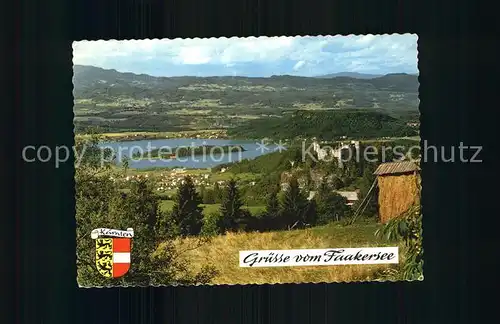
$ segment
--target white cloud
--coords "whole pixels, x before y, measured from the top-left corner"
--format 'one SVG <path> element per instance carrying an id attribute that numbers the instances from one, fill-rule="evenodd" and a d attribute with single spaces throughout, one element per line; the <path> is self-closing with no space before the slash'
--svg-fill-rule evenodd
<path id="1" fill-rule="evenodd" d="M 302 61 L 297 62 L 294 66 L 293 69 L 294 71 L 298 71 L 301 67 L 303 67 L 306 62 L 302 60 Z"/>
<path id="2" fill-rule="evenodd" d="M 73 44 L 74 64 L 90 65 L 140 73 L 140 66 L 145 64 L 162 66 L 166 65 L 181 69 L 188 66 L 219 65 L 223 69 L 240 64 L 266 64 L 270 66 L 289 61 L 289 70 L 314 72 L 314 70 L 329 69 L 324 73 L 339 72 L 347 69 L 370 70 L 379 70 L 386 66 L 392 68 L 403 67 L 416 70 L 417 51 L 416 47 L 417 35 L 403 34 L 405 35 L 380 35 L 305 37 L 266 37 L 193 39 L 113 41 L 80 41 Z"/>
<path id="3" fill-rule="evenodd" d="M 198 46 L 194 46 L 192 47 L 181 47 L 179 52 L 173 59 L 174 62 L 181 64 L 206 64 L 210 62 L 212 58 L 213 54 L 213 49 L 208 47 Z"/>

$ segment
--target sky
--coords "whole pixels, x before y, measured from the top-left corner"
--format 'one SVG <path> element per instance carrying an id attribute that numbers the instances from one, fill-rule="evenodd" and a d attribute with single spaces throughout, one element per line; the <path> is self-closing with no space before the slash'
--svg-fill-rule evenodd
<path id="1" fill-rule="evenodd" d="M 138 40 L 118 41 L 120 40 L 79 41 L 73 43 L 73 63 L 79 65 L 88 65 L 125 72 L 158 76 L 234 76 L 267 77 L 274 75 L 316 76 L 342 72 L 353 72 L 371 74 L 406 73 L 418 73 L 417 62 L 417 34 L 395 34 L 391 35 L 276 37 L 166 39 Z"/>

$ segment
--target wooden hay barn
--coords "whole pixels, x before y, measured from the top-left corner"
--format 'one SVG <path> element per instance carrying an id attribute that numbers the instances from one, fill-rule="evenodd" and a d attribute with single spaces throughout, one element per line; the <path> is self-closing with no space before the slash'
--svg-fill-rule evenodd
<path id="1" fill-rule="evenodd" d="M 414 203 L 419 201 L 420 197 L 420 168 L 414 162 L 408 161 L 394 162 L 380 164 L 374 173 L 377 177 L 377 181 L 379 189 L 379 196 L 378 201 L 380 222 L 384 223 L 400 215 L 409 209 Z"/>

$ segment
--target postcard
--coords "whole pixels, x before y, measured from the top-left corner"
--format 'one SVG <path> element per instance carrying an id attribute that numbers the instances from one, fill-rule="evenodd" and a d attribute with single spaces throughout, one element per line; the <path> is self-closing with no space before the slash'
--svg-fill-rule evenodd
<path id="1" fill-rule="evenodd" d="M 77 281 L 80 287 L 226 285 L 423 280 L 423 266 L 420 164 L 421 160 L 417 54 L 417 35 L 411 34 L 375 35 L 321 36 L 78 41 L 73 44 L 75 195 Z"/>

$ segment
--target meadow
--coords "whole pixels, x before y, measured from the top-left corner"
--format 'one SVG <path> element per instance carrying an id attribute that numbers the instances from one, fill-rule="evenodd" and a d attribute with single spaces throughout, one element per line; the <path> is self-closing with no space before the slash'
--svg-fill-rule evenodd
<path id="1" fill-rule="evenodd" d="M 204 208 L 203 211 L 204 215 L 209 215 L 211 214 L 219 211 L 221 204 L 202 204 L 200 205 Z M 174 204 L 174 200 L 161 200 L 160 205 L 161 210 L 165 212 L 169 212 L 171 211 Z M 265 210 L 265 206 L 243 206 L 242 208 L 246 209 L 249 211 L 254 215 L 259 214 L 257 213 L 262 212 Z"/>
<path id="2" fill-rule="evenodd" d="M 179 251 L 185 251 L 182 257 L 189 261 L 190 270 L 194 272 L 199 271 L 203 266 L 212 265 L 217 269 L 218 275 L 212 280 L 210 284 L 259 284 L 304 283 L 341 282 L 383 280 L 383 273 L 389 271 L 392 265 L 349 265 L 302 267 L 252 268 L 239 267 L 239 251 L 246 250 L 263 250 L 314 249 L 344 247 L 394 246 L 399 244 L 375 236 L 375 232 L 381 225 L 371 221 L 365 221 L 351 225 L 344 225 L 340 223 L 333 223 L 328 225 L 296 230 L 260 233 L 256 232 L 242 233 L 230 233 L 213 237 L 209 241 L 194 249 L 192 247 L 198 245 L 198 238 L 185 238 L 176 240 L 176 246 Z M 404 249 L 400 244 L 400 258 L 404 256 Z M 157 250 L 163 249 L 161 244 Z"/>

